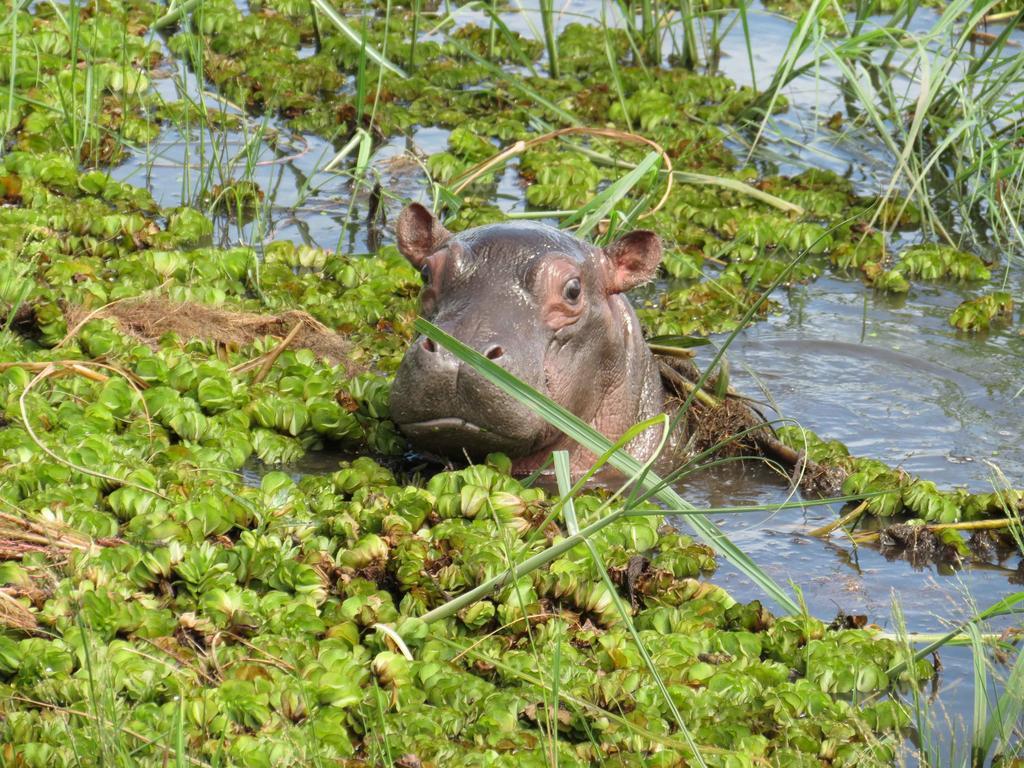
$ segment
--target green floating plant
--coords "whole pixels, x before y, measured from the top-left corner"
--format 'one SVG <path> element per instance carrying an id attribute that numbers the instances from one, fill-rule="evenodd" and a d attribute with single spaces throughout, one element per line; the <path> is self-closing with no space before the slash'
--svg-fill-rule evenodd
<path id="1" fill-rule="evenodd" d="M 549 512 L 555 499 L 508 476 L 508 459 L 493 455 L 486 465 L 439 473 L 421 487 L 400 484 L 391 472 L 366 457 L 341 463 L 336 472 L 294 479 L 284 472 L 268 472 L 254 488 L 228 472 L 205 473 L 201 442 L 215 424 L 253 436 L 307 431 L 295 408 L 337 383 L 336 373 L 299 353 L 285 352 L 266 381 L 250 384 L 213 359 L 190 369 L 187 356 L 173 348 L 134 354 L 166 363 L 142 397 L 123 380 L 57 379 L 38 392 L 37 414 L 62 407 L 66 430 L 101 429 L 113 453 L 133 449 L 135 487 L 110 488 L 33 463 L 34 483 L 14 498 L 12 480 L 30 467 L 10 466 L 0 474 L 0 487 L 38 521 L 59 497 L 109 510 L 120 540 L 72 552 L 55 586 L 37 613 L 53 634 L 48 640 L 0 633 L 0 689 L 39 701 L 89 707 L 89 681 L 105 686 L 109 716 L 123 717 L 136 760 L 159 762 L 167 747 L 162 737 L 179 722 L 194 757 L 209 761 L 218 749 L 253 760 L 255 744 L 290 758 L 336 759 L 374 753 L 379 745 L 357 724 L 371 712 L 386 726 L 392 747 L 434 760 L 462 760 L 483 747 L 539 757 L 547 674 L 534 660 L 557 645 L 565 661 L 558 691 L 566 763 L 585 764 L 596 749 L 685 755 L 662 700 L 650 695 L 651 682 L 587 548 L 581 545 L 447 620 L 428 626 L 416 618 L 456 593 L 496 575 L 565 533 L 551 528 Z M 863 631 L 836 633 L 808 618 L 775 620 L 760 604 L 739 605 L 722 590 L 699 579 L 716 567 L 710 549 L 658 523 L 657 507 L 642 506 L 650 515 L 621 518 L 591 538 L 666 686 L 711 764 L 754 750 L 777 761 L 830 740 L 837 754 L 859 750 L 865 732 L 880 755 L 888 755 L 904 722 L 883 706 L 861 713 L 839 697 L 846 692 L 885 689 L 898 681 L 886 672 L 899 654 L 895 646 Z M 0 727 L 24 760 L 70 761 L 64 726 L 48 711 L 13 709 Z M 112 422 L 142 419 L 144 399 L 153 430 L 168 429 L 159 443 L 118 437 Z M 604 493 L 591 491 L 575 499 L 581 524 L 606 513 Z M 0 434 L 8 460 L 33 447 L 10 428 Z M 0 569 L 6 583 L 31 581 L 31 556 L 23 569 Z M 381 623 L 393 626 L 413 658 L 385 643 Z M 0 375 L 12 395 L 27 382 L 13 367 Z M 72 725 L 80 749 L 92 749 L 87 729 Z M 281 411 L 257 393 L 275 390 Z M 95 414 L 92 422 L 75 421 L 78 410 Z M 165 658 L 192 658 L 186 667 Z M 923 663 L 912 676 L 931 672 Z"/>
<path id="2" fill-rule="evenodd" d="M 865 496 L 864 503 L 869 514 L 887 518 L 901 514 L 928 523 L 956 523 L 987 518 L 1004 518 L 1009 510 L 1020 510 L 1024 491 L 1011 490 L 989 493 L 971 494 L 961 489 L 942 490 L 933 482 L 914 477 L 901 470 L 894 470 L 878 460 L 850 456 L 847 448 L 837 441 L 824 441 L 812 432 L 796 426 L 782 426 L 776 430 L 780 441 L 798 451 L 805 452 L 810 459 L 821 465 L 841 470 L 845 476 L 841 490 L 844 495 Z"/>
<path id="3" fill-rule="evenodd" d="M 926 244 L 912 247 L 901 254 L 897 269 L 908 276 L 929 280 L 951 279 L 963 282 L 989 280 L 992 274 L 978 256 L 939 244 Z"/>
<path id="4" fill-rule="evenodd" d="M 975 332 L 987 331 L 992 323 L 1001 319 L 1009 319 L 1013 310 L 1014 304 L 1012 296 L 1008 292 L 1000 291 L 994 291 L 972 299 L 964 300 L 951 314 L 949 320 L 950 325 L 962 331 Z"/>

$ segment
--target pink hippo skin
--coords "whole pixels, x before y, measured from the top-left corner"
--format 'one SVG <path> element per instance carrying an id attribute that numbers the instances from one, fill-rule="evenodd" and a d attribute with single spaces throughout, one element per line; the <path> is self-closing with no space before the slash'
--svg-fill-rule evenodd
<path id="1" fill-rule="evenodd" d="M 397 223 L 398 248 L 423 277 L 421 304 L 423 316 L 595 427 L 613 441 L 635 424 L 663 412 L 665 396 L 658 368 L 643 338 L 638 320 L 623 292 L 653 278 L 661 258 L 661 243 L 652 231 L 633 231 L 605 248 L 597 248 L 559 230 L 539 224 L 513 222 L 479 227 L 453 235 L 422 205 L 413 204 L 404 209 Z M 477 459 L 490 452 L 501 451 L 513 458 L 515 473 L 528 473 L 542 464 L 554 449 L 569 449 L 574 472 L 588 467 L 594 456 L 425 337 L 419 337 L 404 356 L 391 391 L 391 416 L 416 448 L 458 459 Z M 648 459 L 660 442 L 661 426 L 649 429 L 629 443 L 628 450 L 639 460 Z"/>

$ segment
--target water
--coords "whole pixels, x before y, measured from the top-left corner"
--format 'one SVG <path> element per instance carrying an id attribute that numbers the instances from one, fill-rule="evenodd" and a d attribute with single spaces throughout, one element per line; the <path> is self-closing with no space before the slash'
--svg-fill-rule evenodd
<path id="1" fill-rule="evenodd" d="M 752 395 L 765 390 L 780 413 L 822 436 L 844 442 L 855 455 L 875 457 L 946 488 L 960 485 L 974 492 L 992 491 L 996 465 L 1017 488 L 1024 483 L 1024 396 L 1018 396 L 1024 364 L 1024 336 L 1012 330 L 976 337 L 965 336 L 948 325 L 948 314 L 971 293 L 954 285 L 915 284 L 907 297 L 895 299 L 867 291 L 848 281 L 828 277 L 788 290 L 783 312 L 744 331 L 728 352 L 736 388 Z M 811 612 L 821 618 L 862 614 L 888 631 L 895 631 L 891 605 L 898 602 L 910 632 L 944 632 L 1006 595 L 1020 590 L 1019 556 L 988 564 L 915 566 L 903 559 L 888 559 L 872 546 L 856 549 L 841 536 L 824 542 L 806 533 L 835 519 L 839 511 L 834 505 L 721 518 L 719 525 L 778 582 L 798 584 Z M 824 80 L 805 78 L 786 91 L 792 108 L 778 118 L 769 140 L 779 172 L 796 174 L 809 166 L 828 168 L 851 179 L 861 194 L 884 192 L 892 173 L 866 145 L 841 140 L 821 127 L 823 117 L 845 109 L 839 91 Z M 947 717 L 952 726 L 940 734 L 939 754 L 950 756 L 963 748 L 972 718 L 972 655 L 966 647 L 943 649 L 935 706 L 940 724 Z M 685 488 L 688 499 L 698 506 L 772 505 L 787 500 L 788 488 L 765 472 L 748 470 L 696 480 Z M 758 15 L 755 63 L 760 85 L 767 84 L 791 33 L 792 23 L 777 17 Z M 715 578 L 740 600 L 758 598 L 757 590 L 726 563 Z M 738 82 L 751 82 L 746 55 L 722 58 L 721 69 Z M 724 50 L 746 50 L 737 29 L 724 44 Z M 911 30 L 924 33 L 932 15 L 919 13 Z M 1018 274 L 1006 288 L 1020 297 L 1024 281 Z M 1000 631 L 1013 623 L 1006 619 L 991 623 L 991 631 Z"/>
<path id="2" fill-rule="evenodd" d="M 744 331 L 728 351 L 736 389 L 754 395 L 763 387 L 782 413 L 822 436 L 844 442 L 855 455 L 874 457 L 945 487 L 962 486 L 979 493 L 993 490 L 993 463 L 1018 487 L 1024 477 L 1024 402 L 1014 397 L 1024 356 L 1024 338 L 1008 333 L 975 340 L 960 336 L 946 324 L 946 312 L 960 300 L 957 290 L 915 287 L 905 302 L 879 300 L 844 282 L 827 278 L 796 290 L 786 311 Z M 806 509 L 723 516 L 717 521 L 730 537 L 778 582 L 799 584 L 811 613 L 825 620 L 837 614 L 860 615 L 894 633 L 891 603 L 899 602 L 910 632 L 943 632 L 1020 587 L 1017 555 L 989 564 L 915 566 L 903 559 L 888 559 L 873 547 L 854 548 L 841 534 L 823 542 L 806 533 L 837 519 L 839 504 Z M 789 498 L 786 484 L 763 470 L 747 469 L 693 480 L 682 490 L 696 506 L 778 505 Z M 972 718 L 972 656 L 967 648 L 946 648 L 941 654 L 938 707 L 964 730 Z M 725 562 L 715 580 L 740 600 L 760 598 L 755 587 Z M 991 629 L 999 632 L 1013 622 L 994 622 Z"/>
<path id="3" fill-rule="evenodd" d="M 970 293 L 953 285 L 914 285 L 906 298 L 878 296 L 854 282 L 826 277 L 779 293 L 785 310 L 743 332 L 729 351 L 734 387 L 772 402 L 781 413 L 828 439 L 841 439 L 855 455 L 872 456 L 945 487 L 962 486 L 974 491 L 991 491 L 996 465 L 1017 488 L 1024 484 L 1024 395 L 1018 395 L 1024 363 L 1024 336 L 1011 328 L 972 338 L 958 333 L 947 324 L 948 312 Z M 836 518 L 838 508 L 822 505 L 803 509 L 720 516 L 719 525 L 778 582 L 799 584 L 811 613 L 826 619 L 841 611 L 894 630 L 891 603 L 899 601 L 911 632 L 940 632 L 1018 588 L 1018 557 L 984 565 L 916 567 L 904 560 L 888 560 L 874 547 L 855 548 L 841 536 L 822 541 L 806 533 Z M 248 160 L 256 164 L 252 176 L 271 200 L 259 218 L 241 225 L 220 219 L 216 238 L 224 243 L 285 239 L 350 252 L 369 252 L 386 232 L 373 232 L 363 223 L 372 182 L 379 181 L 395 198 L 386 203 L 387 220 L 393 221 L 403 198 L 424 199 L 424 176 L 408 152 L 430 153 L 445 148 L 448 132 L 433 128 L 418 129 L 407 139 L 394 139 L 374 151 L 370 183 L 356 184 L 348 173 L 322 171 L 339 148 L 313 136 L 294 136 L 270 120 L 276 141 L 256 141 Z M 793 174 L 811 166 L 829 168 L 849 177 L 861 193 L 879 193 L 887 186 L 892 171 L 869 146 L 820 130 L 823 117 L 843 109 L 841 93 L 826 80 L 803 78 L 787 89 L 792 109 L 772 120 L 759 161 L 766 170 Z M 242 149 L 262 125 L 249 119 L 246 130 L 187 136 L 166 129 L 149 157 L 139 157 L 116 170 L 117 177 L 149 187 L 163 206 L 194 200 L 204 170 L 213 168 L 212 183 L 243 176 Z M 773 505 L 788 500 L 788 487 L 778 477 L 753 465 L 733 466 L 689 479 L 680 490 L 697 506 Z M 971 655 L 966 649 L 943 650 L 938 702 L 954 722 L 971 722 Z M 764 12 L 754 12 L 758 86 L 769 80 L 789 41 L 793 23 Z M 752 81 L 739 24 L 725 38 L 720 70 L 743 85 Z M 200 83 L 185 70 L 156 83 L 167 100 L 200 96 Z M 762 596 L 725 562 L 715 580 L 742 601 Z M 559 26 L 585 18 L 600 19 L 600 3 L 576 3 L 559 18 Z M 524 208 L 521 191 L 508 173 L 500 186 L 508 210 Z M 510 13 L 508 26 L 529 36 L 541 26 L 535 14 Z M 324 472 L 335 469 L 338 456 L 312 455 L 295 471 Z M 459 21 L 486 24 L 486 17 L 471 10 L 459 10 Z M 1024 295 L 1024 279 L 1018 274 L 1007 287 L 1016 296 Z M 931 16 L 921 11 L 912 30 L 925 32 Z M 253 468 L 246 478 L 254 483 L 263 469 Z M 733 147 L 743 157 L 743 136 Z"/>

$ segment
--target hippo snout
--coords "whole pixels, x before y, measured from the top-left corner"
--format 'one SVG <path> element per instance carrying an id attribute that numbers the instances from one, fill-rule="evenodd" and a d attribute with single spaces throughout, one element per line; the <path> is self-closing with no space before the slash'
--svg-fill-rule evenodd
<path id="1" fill-rule="evenodd" d="M 460 361 L 448 351 L 437 345 L 429 338 L 421 335 L 414 344 L 412 349 L 423 357 L 426 366 L 451 367 L 459 368 Z M 483 356 L 493 361 L 499 361 L 504 355 L 504 347 L 497 343 L 488 343 L 479 351 Z"/>
<path id="2" fill-rule="evenodd" d="M 432 354 L 436 354 L 440 357 L 446 357 L 455 360 L 454 356 L 436 345 L 432 340 L 422 335 L 417 341 L 425 353 Z M 502 358 L 504 354 L 504 347 L 496 343 L 488 344 L 480 353 L 485 357 L 493 361 Z"/>
<path id="3" fill-rule="evenodd" d="M 415 444 L 429 445 L 440 452 L 455 455 L 468 454 L 474 457 L 497 451 L 519 456 L 532 450 L 539 434 L 545 430 L 545 423 L 470 367 L 428 338 L 420 336 L 409 348 L 398 370 L 391 392 L 391 416 L 404 434 Z M 502 340 L 489 339 L 471 345 L 480 353 L 520 378 L 533 379 L 518 363 L 515 353 L 509 353 L 510 345 Z"/>
<path id="4" fill-rule="evenodd" d="M 415 372 L 421 387 L 427 383 L 436 387 L 457 386 L 460 378 L 467 374 L 470 378 L 479 377 L 470 367 L 466 366 L 449 351 L 438 345 L 426 336 L 420 336 L 407 351 L 399 371 L 400 378 L 403 370 L 407 368 Z M 480 354 L 504 367 L 505 361 L 505 348 L 502 344 L 493 341 L 478 345 Z"/>

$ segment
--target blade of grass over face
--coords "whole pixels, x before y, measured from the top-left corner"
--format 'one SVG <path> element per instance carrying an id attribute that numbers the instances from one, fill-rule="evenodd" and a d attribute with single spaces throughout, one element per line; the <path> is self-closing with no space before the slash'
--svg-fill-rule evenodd
<path id="1" fill-rule="evenodd" d="M 414 326 L 415 330 L 443 347 L 492 383 L 562 431 L 592 453 L 599 455 L 611 447 L 611 441 L 591 426 L 548 398 L 517 379 L 506 371 L 423 318 L 418 318 Z M 688 519 L 693 528 L 716 550 L 756 584 L 784 610 L 798 615 L 801 611 L 793 598 L 725 535 L 713 522 L 698 514 L 692 514 Z M 663 482 L 655 472 L 644 472 L 644 465 L 624 451 L 618 451 L 611 456 L 609 463 L 629 478 L 643 475 L 639 485 L 645 490 L 657 487 Z M 656 495 L 659 501 L 674 509 L 684 509 L 696 513 L 700 511 L 680 496 L 673 488 L 665 486 L 659 489 Z"/>

